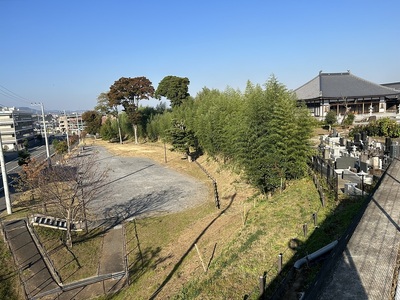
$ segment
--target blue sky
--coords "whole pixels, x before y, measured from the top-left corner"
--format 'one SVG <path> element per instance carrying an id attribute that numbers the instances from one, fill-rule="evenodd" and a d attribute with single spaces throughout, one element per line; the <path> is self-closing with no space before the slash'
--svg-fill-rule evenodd
<path id="1" fill-rule="evenodd" d="M 327 72 L 340 72 L 349 70 L 355 75 L 377 83 L 400 82 L 400 26 L 399 21 L 400 1 L 360 1 L 356 0 L 320 1 L 273 1 L 263 0 L 231 1 L 220 0 L 185 1 L 89 0 L 0 0 L 0 104 L 8 106 L 29 106 L 30 101 L 43 102 L 46 109 L 86 110 L 93 109 L 101 92 L 107 92 L 112 83 L 121 77 L 146 76 L 156 89 L 161 79 L 168 75 L 188 77 L 190 81 L 189 92 L 193 97 L 204 87 L 224 90 L 227 86 L 243 90 L 248 80 L 256 84 L 264 84 L 272 74 L 290 89 L 295 89 L 316 76 L 320 70 Z M 155 105 L 157 100 L 141 101 L 142 105 Z"/>

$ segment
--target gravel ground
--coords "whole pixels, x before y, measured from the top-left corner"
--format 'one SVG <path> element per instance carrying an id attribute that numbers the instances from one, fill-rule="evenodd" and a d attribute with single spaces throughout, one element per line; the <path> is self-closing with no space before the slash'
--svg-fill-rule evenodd
<path id="1" fill-rule="evenodd" d="M 92 146 L 85 149 L 84 154 L 91 154 L 96 153 L 98 162 L 101 163 L 101 167 L 109 169 L 105 185 L 105 189 L 98 198 L 89 204 L 89 208 L 96 220 L 111 220 L 118 222 L 135 217 L 169 213 L 183 210 L 197 205 L 207 200 L 208 190 L 205 184 L 194 179 L 162 166 L 149 159 L 133 157 L 114 156 L 102 147 L 96 146 Z"/>

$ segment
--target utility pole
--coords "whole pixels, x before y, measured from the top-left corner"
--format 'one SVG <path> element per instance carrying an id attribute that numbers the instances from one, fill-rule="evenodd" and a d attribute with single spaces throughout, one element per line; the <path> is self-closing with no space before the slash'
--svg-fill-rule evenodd
<path id="1" fill-rule="evenodd" d="M 46 127 L 44 111 L 44 107 L 42 102 L 38 102 L 40 103 L 32 103 L 33 106 L 40 106 L 41 108 L 42 118 L 44 130 L 45 140 L 46 147 L 47 159 L 49 165 L 51 164 L 50 155 L 48 140 L 47 135 L 47 131 Z"/>
<path id="2" fill-rule="evenodd" d="M 77 121 L 76 119 L 77 123 L 77 127 L 78 141 L 79 142 L 78 145 L 81 143 L 80 129 L 79 118 L 79 114 L 78 112 L 76 113 Z"/>
<path id="3" fill-rule="evenodd" d="M 64 109 L 64 115 L 66 119 L 66 131 L 67 141 L 68 153 L 70 153 L 70 149 L 69 136 L 69 127 L 68 118 Z"/>
<path id="4" fill-rule="evenodd" d="M 4 157 L 2 141 L 1 134 L 0 132 L 0 156 L 1 172 L 3 180 L 3 183 L 5 198 L 7 212 L 8 214 L 12 214 L 12 211 L 10 197 L 8 186 L 8 181 L 6 167 Z"/>
<path id="5" fill-rule="evenodd" d="M 80 125 L 80 131 L 79 131 L 81 139 L 82 145 L 82 150 L 84 150 L 85 140 L 84 142 L 83 130 L 84 126 L 83 125 L 83 121 L 82 114 L 81 112 Z"/>
<path id="6" fill-rule="evenodd" d="M 76 118 L 77 131 L 78 139 L 78 146 L 79 148 L 79 144 L 81 143 L 80 135 L 79 122 L 79 117 L 78 112 L 74 112 L 73 114 L 75 114 Z"/>

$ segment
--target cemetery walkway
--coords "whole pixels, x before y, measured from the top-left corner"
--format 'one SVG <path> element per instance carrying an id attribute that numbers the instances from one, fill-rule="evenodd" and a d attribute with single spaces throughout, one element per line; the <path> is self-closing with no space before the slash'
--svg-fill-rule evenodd
<path id="1" fill-rule="evenodd" d="M 337 259 L 333 259 L 328 272 L 321 279 L 320 287 L 313 290 L 320 290 L 313 298 L 322 299 L 388 299 L 393 297 L 393 290 L 397 286 L 398 266 L 397 262 L 400 243 L 400 228 L 399 224 L 400 216 L 400 161 L 395 159 L 384 175 L 378 187 L 372 195 L 363 215 L 353 233 L 347 236 L 342 248 L 336 251 Z"/>

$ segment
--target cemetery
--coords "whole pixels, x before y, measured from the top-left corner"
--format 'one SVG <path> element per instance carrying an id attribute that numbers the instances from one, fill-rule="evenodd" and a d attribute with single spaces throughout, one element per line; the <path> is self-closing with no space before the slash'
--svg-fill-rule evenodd
<path id="1" fill-rule="evenodd" d="M 379 179 L 383 172 L 393 159 L 398 157 L 400 152 L 400 146 L 398 142 L 390 138 L 385 138 L 385 141 L 378 141 L 367 136 L 365 132 L 355 134 L 352 140 L 343 136 L 334 129 L 331 134 L 320 136 L 320 143 L 318 146 L 318 156 L 313 156 L 314 169 L 318 170 L 322 174 L 328 179 L 336 180 L 337 190 L 342 192 L 347 195 L 362 195 Z"/>

